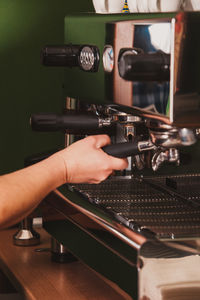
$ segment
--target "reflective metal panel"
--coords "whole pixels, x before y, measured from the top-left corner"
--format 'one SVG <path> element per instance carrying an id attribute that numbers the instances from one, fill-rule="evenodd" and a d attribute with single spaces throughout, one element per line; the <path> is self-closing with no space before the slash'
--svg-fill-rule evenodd
<path id="1" fill-rule="evenodd" d="M 66 19 L 65 32 L 65 43 L 95 45 L 99 50 L 99 69 L 94 72 L 86 72 L 75 68 L 66 71 L 66 96 L 74 97 L 84 102 L 94 104 L 109 104 L 116 103 L 129 109 L 129 113 L 142 115 L 146 117 L 160 120 L 179 127 L 200 128 L 200 58 L 199 54 L 200 50 L 200 12 L 179 12 L 171 14 L 148 14 L 108 15 L 94 15 L 75 16 Z M 160 70 L 159 65 L 160 56 L 164 57 L 160 62 Z M 142 56 L 146 62 L 142 64 Z M 165 76 L 169 70 L 169 77 Z M 123 67 L 127 69 L 123 73 Z M 155 57 L 155 63 L 152 62 Z"/>

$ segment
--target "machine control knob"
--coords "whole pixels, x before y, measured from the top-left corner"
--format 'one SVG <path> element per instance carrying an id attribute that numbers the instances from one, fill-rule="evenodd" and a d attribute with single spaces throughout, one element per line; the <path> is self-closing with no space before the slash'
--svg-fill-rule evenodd
<path id="1" fill-rule="evenodd" d="M 125 49 L 121 49 L 119 54 L 118 63 L 118 67 L 120 76 L 124 79 L 128 81 L 142 81 L 140 82 L 149 81 L 156 81 L 161 82 L 170 80 L 170 55 L 160 51 L 149 53 L 144 53 L 141 49 L 127 48 Z"/>
<path id="2" fill-rule="evenodd" d="M 79 57 L 79 65 L 82 70 L 87 71 L 94 72 L 98 70 L 99 62 L 99 51 L 97 47 L 95 46 L 87 46 L 89 45 L 81 47 Z"/>
<path id="3" fill-rule="evenodd" d="M 42 64 L 46 66 L 67 67 L 78 67 L 83 70 L 89 72 L 94 72 L 98 71 L 99 61 L 99 51 L 97 47 L 96 46 L 88 45 L 77 45 L 67 44 L 69 45 L 54 46 L 50 45 L 43 48 L 41 52 L 41 58 Z"/>
<path id="4" fill-rule="evenodd" d="M 53 66 L 60 67 L 58 66 L 67 67 L 75 67 L 79 65 L 78 58 L 80 46 L 78 45 L 60 45 L 54 46 L 50 45 L 44 47 L 41 52 L 41 61 L 43 65 L 48 66 Z"/>

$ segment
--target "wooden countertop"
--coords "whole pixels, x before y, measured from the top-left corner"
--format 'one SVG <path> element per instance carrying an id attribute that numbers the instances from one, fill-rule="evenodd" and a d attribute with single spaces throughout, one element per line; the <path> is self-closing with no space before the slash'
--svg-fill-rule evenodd
<path id="1" fill-rule="evenodd" d="M 6 230 L 0 231 L 0 268 L 7 276 L 11 282 L 19 292 L 25 296 L 25 299 L 32 300 L 83 300 L 130 300 L 132 299 L 117 287 L 115 285 L 111 286 L 101 278 L 93 271 L 79 261 L 67 264 L 58 264 L 51 261 L 49 252 L 35 252 L 35 249 L 40 248 L 46 248 L 50 247 L 50 236 L 42 229 L 37 230 L 41 236 L 41 245 L 33 247 L 22 247 L 14 246 L 12 242 L 12 237 L 15 232 L 16 234 L 16 229 L 10 229 Z"/>

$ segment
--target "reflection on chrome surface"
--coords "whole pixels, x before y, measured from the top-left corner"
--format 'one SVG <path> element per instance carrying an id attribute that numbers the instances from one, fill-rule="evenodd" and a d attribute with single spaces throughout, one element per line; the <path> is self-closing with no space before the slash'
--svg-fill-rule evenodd
<path id="1" fill-rule="evenodd" d="M 166 110 L 169 109 L 169 83 L 170 77 L 167 82 L 133 82 L 133 106 L 150 111 L 157 114 L 169 115 L 169 111 Z M 134 36 L 134 47 L 141 49 L 146 53 L 151 53 L 161 51 L 167 54 L 171 54 L 171 33 L 172 29 L 171 27 L 171 23 L 158 23 L 160 24 L 140 25 L 141 24 L 135 25 Z"/>

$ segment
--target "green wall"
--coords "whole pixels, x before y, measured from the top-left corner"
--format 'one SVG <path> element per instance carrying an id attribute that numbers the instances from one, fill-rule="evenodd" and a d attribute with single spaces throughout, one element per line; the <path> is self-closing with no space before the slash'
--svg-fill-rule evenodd
<path id="1" fill-rule="evenodd" d="M 55 148 L 62 143 L 64 137 L 60 134 L 40 134 L 31 132 L 29 124 L 30 113 L 44 111 L 50 112 L 57 111 L 61 111 L 63 104 L 63 93 L 62 89 L 63 75 L 63 70 L 56 68 L 46 68 L 40 65 L 40 49 L 46 44 L 62 44 L 64 33 L 64 16 L 72 12 L 76 12 L 93 11 L 92 0 L 78 0 L 74 1 L 64 0 L 0 0 L 0 86 L 1 112 L 0 121 L 0 174 L 18 169 L 23 166 L 24 157 L 28 155 Z"/>

